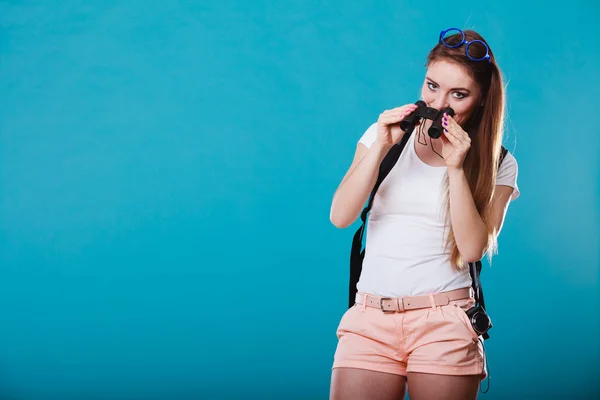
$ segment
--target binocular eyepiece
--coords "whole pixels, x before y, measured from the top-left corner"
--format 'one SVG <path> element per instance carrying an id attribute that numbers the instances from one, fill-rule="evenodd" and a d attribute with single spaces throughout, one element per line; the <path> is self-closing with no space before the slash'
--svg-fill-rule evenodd
<path id="1" fill-rule="evenodd" d="M 418 107 L 414 112 L 407 116 L 400 122 L 400 126 L 403 131 L 406 132 L 412 131 L 417 123 L 423 118 L 428 119 L 433 121 L 432 126 L 428 129 L 428 133 L 431 138 L 438 139 L 442 134 L 442 121 L 444 113 L 446 113 L 451 116 L 454 116 L 454 112 L 452 108 L 448 107 L 440 110 L 434 108 L 428 107 L 424 101 L 420 100 L 415 103 Z"/>

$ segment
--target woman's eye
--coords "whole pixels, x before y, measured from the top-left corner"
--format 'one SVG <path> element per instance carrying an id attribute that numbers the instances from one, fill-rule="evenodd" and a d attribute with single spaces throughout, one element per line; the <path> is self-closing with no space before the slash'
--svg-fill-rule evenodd
<path id="1" fill-rule="evenodd" d="M 430 82 L 427 83 L 427 84 L 430 90 L 432 90 L 432 91 L 436 89 L 437 87 L 437 86 Z"/>
<path id="2" fill-rule="evenodd" d="M 466 97 L 467 96 L 463 93 L 459 92 L 455 92 L 454 91 L 453 96 L 458 99 L 462 99 Z"/>

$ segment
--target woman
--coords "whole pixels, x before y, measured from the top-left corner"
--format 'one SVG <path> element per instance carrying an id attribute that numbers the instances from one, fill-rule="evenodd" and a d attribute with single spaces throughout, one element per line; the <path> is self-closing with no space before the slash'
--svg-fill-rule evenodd
<path id="1" fill-rule="evenodd" d="M 490 257 L 496 250 L 496 240 L 503 223 L 509 202 L 519 196 L 516 159 L 508 152 L 498 168 L 502 142 L 504 111 L 504 89 L 501 74 L 487 43 L 476 31 L 452 29 L 441 32 L 439 42 L 428 55 L 421 97 L 427 106 L 440 110 L 450 106 L 455 116 L 444 114 L 443 133 L 439 139 L 432 139 L 426 132 L 433 121 L 424 119 L 409 138 L 396 164 L 379 188 L 369 216 L 364 259 L 355 304 L 343 316 L 337 331 L 339 340 L 334 359 L 331 386 L 331 399 L 403 399 L 407 389 L 411 400 L 448 399 L 476 399 L 480 381 L 487 376 L 482 341 L 471 325 L 465 312 L 474 302 L 467 263 L 479 260 L 487 253 Z M 339 228 L 350 226 L 360 214 L 376 182 L 379 166 L 386 154 L 404 135 L 398 123 L 416 109 L 413 103 L 381 112 L 377 122 L 370 126 L 359 140 L 353 162 L 334 195 L 330 219 Z M 380 305 L 385 304 L 421 305 L 393 312 L 383 312 Z"/>

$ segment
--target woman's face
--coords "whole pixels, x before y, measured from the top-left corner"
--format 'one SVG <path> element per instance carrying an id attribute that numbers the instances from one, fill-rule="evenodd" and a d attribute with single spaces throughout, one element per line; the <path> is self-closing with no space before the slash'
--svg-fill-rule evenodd
<path id="1" fill-rule="evenodd" d="M 465 68 L 459 64 L 444 60 L 439 60 L 430 64 L 428 68 L 421 92 L 422 100 L 426 102 L 429 107 L 440 109 L 447 107 L 451 107 L 455 112 L 454 119 L 461 125 L 465 123 L 481 101 L 480 89 L 475 81 L 467 72 Z"/>

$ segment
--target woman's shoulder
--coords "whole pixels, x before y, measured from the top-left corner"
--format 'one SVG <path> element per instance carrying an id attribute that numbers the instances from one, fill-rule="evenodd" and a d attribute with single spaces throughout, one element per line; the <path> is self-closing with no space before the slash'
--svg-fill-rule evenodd
<path id="1" fill-rule="evenodd" d="M 518 163 L 516 158 L 514 154 L 509 150 L 505 147 L 503 145 L 503 149 L 504 155 L 502 161 L 499 167 L 499 172 L 503 170 L 510 170 L 514 169 L 518 171 Z"/>
<path id="2" fill-rule="evenodd" d="M 368 126 L 366 130 L 363 132 L 361 137 L 359 138 L 358 143 L 362 143 L 364 145 L 369 149 L 376 140 L 377 136 L 377 122 L 373 122 L 372 124 Z"/>

